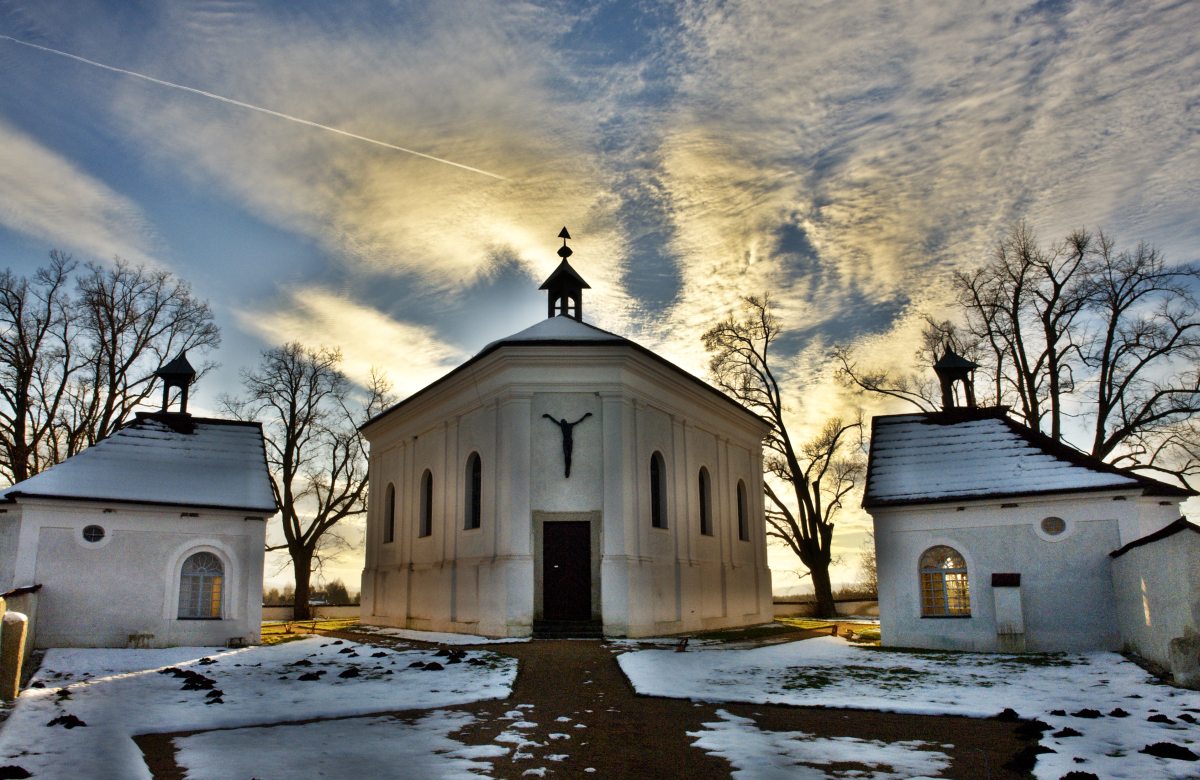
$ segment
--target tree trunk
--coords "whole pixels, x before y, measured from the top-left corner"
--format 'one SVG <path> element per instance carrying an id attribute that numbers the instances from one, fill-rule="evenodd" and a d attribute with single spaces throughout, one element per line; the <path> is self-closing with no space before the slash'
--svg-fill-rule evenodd
<path id="1" fill-rule="evenodd" d="M 312 612 L 309 604 L 310 592 L 311 566 L 312 561 L 311 554 L 307 549 L 292 553 L 295 582 L 293 620 L 308 620 L 312 618 Z"/>
<path id="2" fill-rule="evenodd" d="M 828 567 L 817 566 L 810 569 L 816 600 L 816 617 L 831 618 L 836 617 L 836 609 L 833 598 Z"/>

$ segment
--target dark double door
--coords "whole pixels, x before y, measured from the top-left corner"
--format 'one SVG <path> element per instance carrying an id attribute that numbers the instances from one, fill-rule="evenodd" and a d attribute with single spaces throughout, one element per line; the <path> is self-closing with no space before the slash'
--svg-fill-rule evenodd
<path id="1" fill-rule="evenodd" d="M 562 521 L 543 523 L 542 575 L 543 619 L 547 621 L 591 621 L 591 524 L 587 521 Z"/>

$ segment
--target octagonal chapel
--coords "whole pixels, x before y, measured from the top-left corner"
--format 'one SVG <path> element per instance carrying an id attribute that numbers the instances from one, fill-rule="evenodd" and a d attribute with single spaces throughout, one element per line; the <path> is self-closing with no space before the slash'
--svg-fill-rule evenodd
<path id="1" fill-rule="evenodd" d="M 542 286 L 548 296 L 548 318 L 488 345 L 466 363 L 369 421 L 361 430 L 370 443 L 370 490 L 365 565 L 362 581 L 362 620 L 373 624 L 491 636 L 646 636 L 758 624 L 773 619 L 762 493 L 762 442 L 768 423 L 707 384 L 636 343 L 583 322 L 583 290 L 590 287 L 570 265 L 565 227 L 559 265 Z"/>

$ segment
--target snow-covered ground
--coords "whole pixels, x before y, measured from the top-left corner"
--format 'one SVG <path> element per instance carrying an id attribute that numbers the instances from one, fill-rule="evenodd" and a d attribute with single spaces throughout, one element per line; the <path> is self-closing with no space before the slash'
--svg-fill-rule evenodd
<path id="1" fill-rule="evenodd" d="M 506 755 L 531 761 L 527 775 L 555 774 L 554 763 L 567 759 L 581 724 L 564 715 L 554 721 L 563 727 L 539 743 L 532 741 L 533 705 L 517 705 L 502 718 L 508 723 L 490 745 L 470 746 L 451 736 L 472 723 L 472 714 L 440 709 L 508 695 L 516 673 L 515 660 L 478 650 L 437 651 L 433 649 L 383 649 L 319 636 L 281 645 L 235 650 L 176 648 L 161 650 L 52 650 L 0 733 L 0 768 L 19 765 L 36 777 L 145 778 L 149 775 L 131 735 L 156 732 L 199 731 L 176 740 L 178 762 L 189 778 L 347 776 L 396 777 L 486 777 L 490 758 Z M 1141 754 L 1143 747 L 1163 742 L 1200 754 L 1200 693 L 1161 685 L 1116 654 L 1029 656 L 891 652 L 853 646 L 838 638 L 821 638 L 751 649 L 695 643 L 684 653 L 632 643 L 618 661 L 640 693 L 717 702 L 779 703 L 989 717 L 1006 708 L 1048 724 L 1040 743 L 1054 752 L 1039 756 L 1036 776 L 1057 779 L 1074 770 L 1105 778 L 1200 777 L 1200 763 Z M 739 777 L 823 778 L 829 764 L 851 759 L 861 768 L 856 777 L 878 780 L 936 775 L 949 763 L 949 745 L 922 741 L 887 742 L 760 729 L 754 720 L 718 710 L 716 718 L 690 734 L 696 747 L 729 759 Z M 415 640 L 434 636 L 413 632 Z"/>
<path id="2" fill-rule="evenodd" d="M 401 710 L 443 707 L 508 696 L 516 671 L 516 660 L 480 651 L 468 651 L 457 662 L 430 649 L 383 649 L 319 636 L 279 645 L 235 650 L 208 648 L 174 648 L 155 650 L 56 649 L 48 652 L 30 687 L 0 731 L 0 766 L 20 766 L 37 777 L 146 778 L 150 777 L 132 734 L 242 727 Z M 421 766 L 423 776 L 468 775 L 476 759 L 491 755 L 496 747 L 466 748 L 446 736 L 465 725 L 462 714 L 425 713 L 411 726 L 389 718 L 363 719 L 363 733 L 388 734 L 387 755 L 371 753 L 378 765 Z M 271 748 L 277 751 L 283 778 L 307 776 L 317 753 L 328 754 L 331 736 L 323 736 L 315 745 L 294 739 L 273 746 L 270 740 L 256 742 L 251 757 Z M 214 758 L 203 747 L 212 742 L 234 746 L 253 730 L 191 736 L 182 741 L 181 763 L 196 768 L 191 777 L 229 777 L 227 771 L 212 772 Z M 215 753 L 222 767 L 230 753 Z"/>
<path id="3" fill-rule="evenodd" d="M 1200 776 L 1200 762 L 1160 757 L 1140 752 L 1147 746 L 1166 742 L 1200 755 L 1200 693 L 1161 685 L 1135 665 L 1112 653 L 1013 656 L 984 654 L 897 652 L 855 646 L 832 636 L 737 651 L 704 646 L 682 654 L 660 648 L 622 654 L 618 662 L 639 693 L 716 702 L 776 703 L 811 706 L 847 707 L 895 712 L 989 717 L 1009 707 L 1024 718 L 1041 720 L 1050 726 L 1042 736 L 1040 745 L 1055 752 L 1039 755 L 1034 774 L 1056 780 L 1071 771 L 1090 772 L 1102 778 L 1195 778 Z M 697 746 L 723 754 L 747 777 L 769 777 L 827 762 L 831 752 L 861 757 L 865 748 L 873 763 L 886 763 L 884 751 L 899 748 L 904 761 L 936 762 L 936 756 L 911 745 L 826 744 L 832 740 L 821 740 L 810 749 L 803 740 L 759 732 L 752 722 L 728 714 L 694 734 Z M 935 765 L 912 765 L 912 773 L 935 773 Z"/>

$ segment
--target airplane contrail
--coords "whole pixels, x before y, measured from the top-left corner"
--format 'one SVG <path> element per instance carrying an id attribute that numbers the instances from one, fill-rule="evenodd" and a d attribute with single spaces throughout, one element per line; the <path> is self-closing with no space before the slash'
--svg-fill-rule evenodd
<path id="1" fill-rule="evenodd" d="M 142 73 L 106 64 L 63 51 L 17 39 L 7 35 L 0 34 L 0 38 L 24 46 L 60 56 L 109 71 L 138 78 L 155 84 L 184 91 L 243 108 L 338 134 L 350 138 L 448 165 L 503 181 L 508 181 L 506 177 L 488 171 L 361 135 L 348 131 L 213 93 L 192 87 L 156 78 Z"/>

